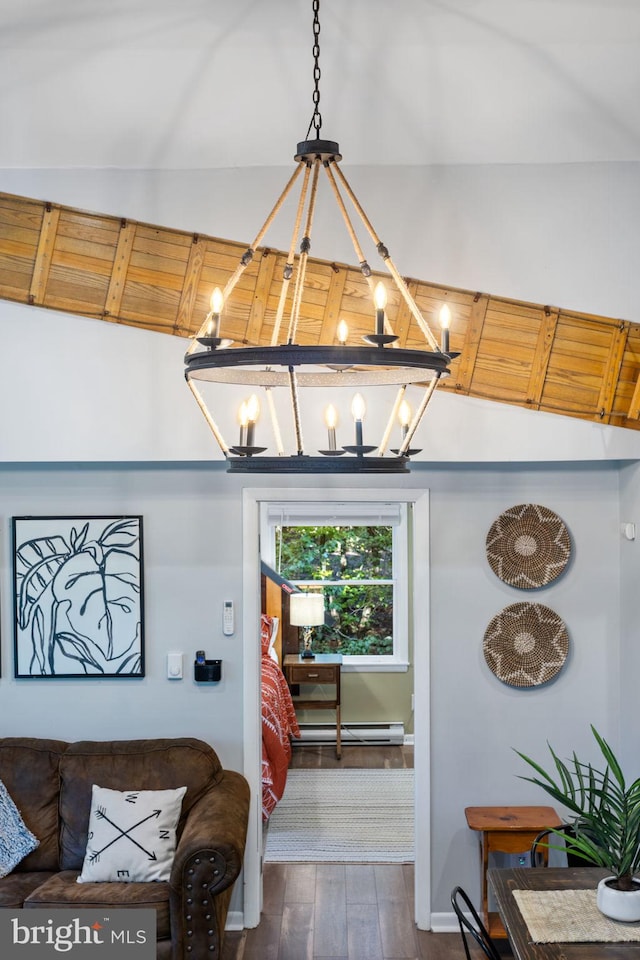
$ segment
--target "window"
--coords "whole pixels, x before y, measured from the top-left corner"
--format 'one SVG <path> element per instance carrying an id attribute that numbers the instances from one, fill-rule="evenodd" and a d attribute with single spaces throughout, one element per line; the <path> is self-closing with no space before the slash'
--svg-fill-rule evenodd
<path id="1" fill-rule="evenodd" d="M 310 628 L 312 647 L 316 653 L 341 652 L 345 668 L 386 669 L 406 669 L 408 661 L 407 505 L 403 503 L 355 502 L 341 503 L 288 502 L 269 504 L 262 536 L 262 554 L 266 562 L 302 590 L 322 590 L 325 601 L 325 625 Z"/>

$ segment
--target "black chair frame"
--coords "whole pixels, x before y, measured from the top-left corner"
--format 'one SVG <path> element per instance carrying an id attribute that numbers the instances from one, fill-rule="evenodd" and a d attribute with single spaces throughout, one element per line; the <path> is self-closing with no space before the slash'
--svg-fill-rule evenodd
<path id="1" fill-rule="evenodd" d="M 572 824 L 566 823 L 555 829 L 547 829 L 538 834 L 533 841 L 530 850 L 530 859 L 532 867 L 543 867 L 547 865 L 539 856 L 539 845 L 546 846 L 549 850 L 560 846 L 560 842 L 563 836 L 570 840 L 576 836 Z M 576 853 L 572 853 L 568 849 L 566 853 L 568 867 L 579 867 L 589 865 L 587 861 Z M 551 839 L 547 843 L 547 838 Z"/>
<path id="2" fill-rule="evenodd" d="M 461 935 L 467 960 L 472 960 L 467 939 L 467 932 L 484 953 L 488 960 L 503 960 L 496 945 L 490 936 L 466 892 L 458 885 L 451 894 L 451 902 L 459 923 Z M 463 907 L 458 901 L 462 901 Z"/>

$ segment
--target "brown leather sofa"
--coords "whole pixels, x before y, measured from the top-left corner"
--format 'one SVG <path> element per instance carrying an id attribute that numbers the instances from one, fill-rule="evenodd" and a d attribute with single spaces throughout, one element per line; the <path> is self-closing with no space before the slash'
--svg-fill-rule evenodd
<path id="1" fill-rule="evenodd" d="M 242 867 L 248 818 L 249 792 L 246 780 L 239 773 L 223 770 L 215 752 L 207 743 L 190 738 L 68 743 L 56 740 L 28 738 L 0 738 L 0 777 L 28 827 L 41 842 L 10 874 L 0 880 L 0 907 L 47 908 L 154 908 L 157 913 L 157 960 L 219 958 L 232 889 Z M 178 832 L 177 847 L 169 881 L 76 883 L 85 855 L 93 783 L 118 791 L 171 789 L 186 786 Z"/>

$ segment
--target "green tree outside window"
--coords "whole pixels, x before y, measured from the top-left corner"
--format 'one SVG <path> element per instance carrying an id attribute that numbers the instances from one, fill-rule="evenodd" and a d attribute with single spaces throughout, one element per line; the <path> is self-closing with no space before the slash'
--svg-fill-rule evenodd
<path id="1" fill-rule="evenodd" d="M 279 569 L 283 576 L 302 588 L 313 585 L 322 586 L 325 598 L 325 626 L 312 628 L 312 646 L 317 653 L 340 653 L 344 656 L 388 656 L 393 654 L 393 593 L 392 526 L 304 526 L 284 525 L 276 528 L 276 553 Z"/>

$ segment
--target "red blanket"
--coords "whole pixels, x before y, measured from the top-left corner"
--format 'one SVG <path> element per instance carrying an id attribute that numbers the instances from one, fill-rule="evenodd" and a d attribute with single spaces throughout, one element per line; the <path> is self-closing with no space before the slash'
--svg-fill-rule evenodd
<path id="1" fill-rule="evenodd" d="M 292 750 L 291 737 L 299 738 L 300 732 L 289 688 L 280 668 L 268 654 L 263 653 L 262 660 L 262 813 L 265 822 L 283 794 Z"/>

